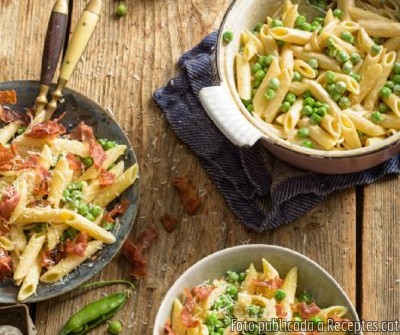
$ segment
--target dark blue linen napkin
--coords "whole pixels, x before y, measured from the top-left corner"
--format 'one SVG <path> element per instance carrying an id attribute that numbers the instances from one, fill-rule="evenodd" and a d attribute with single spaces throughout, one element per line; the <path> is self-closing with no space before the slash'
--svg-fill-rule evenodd
<path id="1" fill-rule="evenodd" d="M 170 81 L 167 86 L 156 91 L 154 95 L 155 100 L 165 113 L 167 119 L 177 136 L 193 150 L 239 220 L 247 227 L 259 232 L 275 228 L 295 220 L 335 191 L 359 185 L 369 184 L 388 174 L 398 174 L 400 170 L 399 155 L 379 166 L 363 172 L 344 175 L 325 175 L 303 171 L 283 162 L 271 154 L 259 142 L 250 148 L 240 148 L 235 146 L 223 135 L 209 118 L 198 99 L 198 92 L 205 87 L 212 86 L 211 55 L 216 44 L 217 31 L 208 36 L 197 46 L 182 56 L 179 61 L 179 65 L 182 70 L 180 75 Z"/>

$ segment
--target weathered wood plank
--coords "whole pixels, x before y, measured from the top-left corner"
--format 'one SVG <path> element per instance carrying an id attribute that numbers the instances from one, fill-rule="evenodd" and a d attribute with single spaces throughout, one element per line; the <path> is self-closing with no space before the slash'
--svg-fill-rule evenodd
<path id="1" fill-rule="evenodd" d="M 400 296 L 400 244 L 398 243 L 400 234 L 400 212 L 398 204 L 400 200 L 399 181 L 398 177 L 391 177 L 365 188 L 364 193 L 364 208 L 363 217 L 364 221 L 362 239 L 362 311 L 363 319 L 380 321 L 389 320 L 398 320 L 400 313 L 400 308 L 399 304 Z"/>
<path id="2" fill-rule="evenodd" d="M 201 258 L 225 246 L 226 231 L 220 228 L 219 222 L 235 222 L 233 216 L 192 153 L 177 140 L 151 98 L 154 90 L 163 85 L 176 71 L 174 65 L 181 54 L 198 42 L 215 27 L 228 1 L 196 1 L 170 0 L 161 2 L 149 0 L 129 3 L 129 15 L 117 20 L 114 15 L 116 2 L 106 2 L 102 17 L 84 57 L 68 86 L 91 97 L 103 106 L 113 111 L 116 118 L 125 130 L 133 143 L 140 163 L 141 175 L 141 205 L 132 238 L 147 225 L 156 225 L 160 232 L 160 237 L 150 250 L 148 276 L 138 284 L 137 292 L 115 319 L 123 319 L 126 326 L 123 334 L 149 334 L 162 297 L 180 273 Z M 71 314 L 87 303 L 100 296 L 102 292 L 112 292 L 117 288 L 108 288 L 78 295 L 71 293 L 51 301 L 37 304 L 37 325 L 40 334 L 56 334 Z M 172 185 L 174 178 L 188 174 L 196 186 L 207 191 L 204 207 L 194 219 L 182 214 L 180 202 Z M 96 279 L 129 278 L 129 268 L 123 260 L 114 259 Z M 180 218 L 179 228 L 171 234 L 167 234 L 159 224 L 159 218 L 166 213 L 170 213 Z M 86 4 L 74 1 L 73 23 Z M 199 236 L 206 242 L 199 247 Z M 106 326 L 92 333 L 101 333 Z"/>

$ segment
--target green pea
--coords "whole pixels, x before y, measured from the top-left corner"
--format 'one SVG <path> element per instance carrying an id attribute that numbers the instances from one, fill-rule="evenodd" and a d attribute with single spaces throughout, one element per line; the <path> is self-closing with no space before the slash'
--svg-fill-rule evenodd
<path id="1" fill-rule="evenodd" d="M 234 33 L 230 31 L 227 31 L 223 33 L 223 40 L 226 44 L 227 43 L 233 42 L 232 41 L 234 37 Z"/>
<path id="2" fill-rule="evenodd" d="M 394 83 L 395 84 L 400 84 L 400 75 L 398 74 L 396 74 L 392 76 L 392 80 Z"/>
<path id="3" fill-rule="evenodd" d="M 317 114 L 318 113 L 318 109 L 319 108 L 315 107 L 311 110 L 313 110 L 313 114 Z"/>
<path id="4" fill-rule="evenodd" d="M 238 279 L 239 283 L 240 283 L 244 281 L 246 277 L 246 272 L 241 272 L 239 275 L 239 281 Z"/>
<path id="5" fill-rule="evenodd" d="M 293 76 L 293 81 L 301 81 L 302 77 L 300 73 L 298 71 L 294 71 Z"/>
<path id="6" fill-rule="evenodd" d="M 383 86 L 390 88 L 392 90 L 393 90 L 395 85 L 393 81 L 386 81 L 385 85 Z"/>
<path id="7" fill-rule="evenodd" d="M 382 87 L 380 90 L 380 94 L 382 98 L 388 98 L 392 92 L 392 90 L 388 87 Z"/>
<path id="8" fill-rule="evenodd" d="M 359 63 L 361 61 L 361 57 L 360 54 L 356 53 L 352 53 L 350 57 L 350 61 L 355 65 Z"/>
<path id="9" fill-rule="evenodd" d="M 333 37 L 331 36 L 326 40 L 326 44 L 329 49 L 331 49 L 335 47 L 335 41 Z"/>
<path id="10" fill-rule="evenodd" d="M 301 30 L 306 31 L 311 31 L 311 24 L 310 24 L 306 22 L 307 23 L 302 24 L 300 28 Z"/>
<path id="11" fill-rule="evenodd" d="M 314 298 L 311 293 L 305 290 L 299 294 L 299 300 L 304 302 L 308 305 L 314 302 Z"/>
<path id="12" fill-rule="evenodd" d="M 313 113 L 311 116 L 311 120 L 314 124 L 318 124 L 322 121 L 322 117 L 316 113 Z"/>
<path id="13" fill-rule="evenodd" d="M 400 74 L 400 63 L 398 62 L 396 62 L 393 67 L 393 70 L 392 70 L 394 74 Z"/>
<path id="14" fill-rule="evenodd" d="M 327 84 L 326 91 L 331 94 L 332 93 L 335 91 L 336 85 L 333 83 L 328 85 Z"/>
<path id="15" fill-rule="evenodd" d="M 374 56 L 380 53 L 382 48 L 382 46 L 377 44 L 374 44 L 371 48 L 371 54 Z"/>
<path id="16" fill-rule="evenodd" d="M 362 81 L 361 80 L 361 76 L 359 74 L 352 72 L 351 74 L 350 72 L 350 77 L 351 77 L 357 81 L 358 82 Z"/>
<path id="17" fill-rule="evenodd" d="M 27 127 L 22 126 L 18 128 L 17 131 L 17 135 L 21 135 L 26 132 Z"/>
<path id="18" fill-rule="evenodd" d="M 290 102 L 288 103 L 293 104 L 296 100 L 297 99 L 296 95 L 292 93 L 288 93 L 285 98 L 285 101 Z"/>
<path id="19" fill-rule="evenodd" d="M 258 315 L 260 311 L 260 307 L 256 305 L 250 305 L 246 307 L 246 311 L 250 317 L 254 317 L 258 316 Z"/>
<path id="20" fill-rule="evenodd" d="M 342 95 L 342 94 L 336 91 L 334 91 L 331 95 L 332 99 L 336 102 L 337 102 L 341 99 Z"/>
<path id="21" fill-rule="evenodd" d="M 302 146 L 307 148 L 312 149 L 314 146 L 312 141 L 311 140 L 307 140 L 303 142 Z"/>
<path id="22" fill-rule="evenodd" d="M 310 134 L 310 129 L 305 127 L 300 128 L 297 132 L 297 136 L 301 138 L 304 138 L 309 136 Z"/>
<path id="23" fill-rule="evenodd" d="M 304 101 L 304 105 L 309 106 L 313 107 L 312 106 L 314 105 L 315 101 L 313 98 L 309 97 L 307 97 Z"/>
<path id="24" fill-rule="evenodd" d="M 229 285 L 226 289 L 226 294 L 227 294 L 231 297 L 236 300 L 238 295 L 238 290 L 235 286 L 231 285 Z"/>
<path id="25" fill-rule="evenodd" d="M 310 318 L 310 320 L 313 324 L 313 325 L 317 327 L 321 322 L 323 322 L 321 318 L 316 316 L 314 316 Z"/>
<path id="26" fill-rule="evenodd" d="M 322 103 L 318 101 L 316 101 L 313 106 L 313 107 L 318 108 L 322 107 Z"/>
<path id="27" fill-rule="evenodd" d="M 71 194 L 71 198 L 74 199 L 80 200 L 83 199 L 83 195 L 81 191 L 77 190 L 73 190 L 70 194 Z"/>
<path id="28" fill-rule="evenodd" d="M 315 17 L 313 21 L 313 23 L 321 25 L 323 25 L 325 21 L 325 18 L 323 17 Z"/>
<path id="29" fill-rule="evenodd" d="M 92 158 L 93 157 L 84 157 L 86 158 L 82 158 L 81 160 L 83 164 L 87 167 L 88 167 L 92 166 L 94 162 Z"/>
<path id="30" fill-rule="evenodd" d="M 351 73 L 353 69 L 353 65 L 352 62 L 348 61 L 343 64 L 342 69 L 345 74 L 349 74 Z"/>
<path id="31" fill-rule="evenodd" d="M 400 85 L 398 84 L 396 84 L 393 89 L 393 91 L 396 95 L 400 95 Z"/>
<path id="32" fill-rule="evenodd" d="M 95 221 L 95 217 L 90 213 L 86 213 L 88 214 L 84 215 L 86 219 L 90 220 L 91 221 Z"/>
<path id="33" fill-rule="evenodd" d="M 274 91 L 278 89 L 280 85 L 280 80 L 278 78 L 274 77 L 270 80 L 268 87 L 273 90 L 274 90 Z"/>
<path id="34" fill-rule="evenodd" d="M 230 283 L 234 283 L 238 282 L 239 278 L 239 274 L 233 271 L 228 271 L 225 276 L 226 280 Z"/>
<path id="35" fill-rule="evenodd" d="M 117 321 L 112 321 L 114 322 L 111 322 L 107 330 L 109 334 L 113 335 L 117 335 L 121 333 L 122 329 L 122 325 L 121 322 Z"/>
<path id="36" fill-rule="evenodd" d="M 341 19 L 342 17 L 342 10 L 341 10 L 338 8 L 336 8 L 333 12 L 334 17 L 339 18 L 337 19 Z"/>
<path id="37" fill-rule="evenodd" d="M 355 39 L 353 35 L 349 32 L 347 31 L 345 31 L 341 33 L 340 37 L 345 41 L 351 44 L 353 44 Z"/>
<path id="38" fill-rule="evenodd" d="M 206 325 L 209 326 L 215 326 L 215 324 L 219 321 L 218 318 L 217 314 L 215 313 L 210 313 L 207 317 L 205 321 Z"/>
<path id="39" fill-rule="evenodd" d="M 378 123 L 382 121 L 383 120 L 382 115 L 379 111 L 376 111 L 371 114 L 371 119 L 373 122 Z"/>
<path id="40" fill-rule="evenodd" d="M 262 80 L 261 80 L 255 79 L 257 80 L 254 80 L 252 84 L 253 84 L 253 88 L 255 89 L 259 88 L 262 82 Z"/>
<path id="41" fill-rule="evenodd" d="M 299 323 L 303 321 L 303 319 L 299 316 L 294 316 L 293 321 Z"/>
<path id="42" fill-rule="evenodd" d="M 314 69 L 317 69 L 319 65 L 317 59 L 313 58 L 311 58 L 308 62 L 309 66 Z"/>
<path id="43" fill-rule="evenodd" d="M 374 37 L 372 38 L 375 44 L 381 45 L 382 43 L 382 39 L 379 37 Z"/>
<path id="44" fill-rule="evenodd" d="M 102 208 L 99 206 L 95 205 L 91 205 L 89 209 L 89 211 L 94 217 L 98 217 L 102 212 Z"/>
<path id="45" fill-rule="evenodd" d="M 303 24 L 307 22 L 306 18 L 304 17 L 306 16 L 301 15 L 297 16 L 297 17 L 295 21 L 295 27 L 297 27 L 297 28 L 302 26 Z"/>
<path id="46" fill-rule="evenodd" d="M 328 53 L 328 56 L 332 58 L 336 58 L 337 50 L 335 49 L 330 49 Z"/>
<path id="47" fill-rule="evenodd" d="M 128 11 L 128 8 L 126 4 L 122 3 L 121 3 L 117 6 L 116 10 L 116 14 L 118 17 L 122 17 L 126 15 Z"/>
<path id="48" fill-rule="evenodd" d="M 336 84 L 336 92 L 340 93 L 344 93 L 345 92 L 347 88 L 347 84 L 343 81 L 338 81 Z"/>
<path id="49" fill-rule="evenodd" d="M 62 192 L 62 196 L 65 200 L 66 199 L 70 198 L 70 193 L 68 189 L 67 189 Z"/>
<path id="50" fill-rule="evenodd" d="M 260 22 L 260 23 L 257 24 L 254 29 L 254 32 L 260 32 L 261 29 L 263 25 L 264 24 Z"/>
<path id="51" fill-rule="evenodd" d="M 381 113 L 386 113 L 388 112 L 388 108 L 386 104 L 381 102 L 378 107 L 378 111 Z"/>
<path id="52" fill-rule="evenodd" d="M 282 21 L 278 19 L 273 19 L 271 23 L 271 27 L 273 28 L 278 27 L 282 27 L 283 25 Z"/>
<path id="53" fill-rule="evenodd" d="M 328 112 L 328 110 L 324 107 L 320 107 L 318 110 L 317 114 L 321 116 L 322 117 L 324 117 Z"/>
<path id="54" fill-rule="evenodd" d="M 343 109 L 350 107 L 351 103 L 349 98 L 345 97 L 342 97 L 339 101 L 339 106 Z"/>
<path id="55" fill-rule="evenodd" d="M 73 201 L 69 203 L 69 207 L 72 209 L 78 209 L 81 204 L 82 203 L 78 200 L 73 200 Z"/>
<path id="56" fill-rule="evenodd" d="M 336 60 L 341 63 L 347 62 L 350 58 L 350 57 L 347 53 L 346 51 L 342 50 L 341 50 L 336 53 Z"/>
<path id="57" fill-rule="evenodd" d="M 288 112 L 291 106 L 291 103 L 287 101 L 283 102 L 283 103 L 281 107 L 281 109 L 284 113 Z"/>
<path id="58" fill-rule="evenodd" d="M 263 69 L 263 66 L 259 63 L 255 63 L 252 67 L 252 71 L 254 74 L 258 72 L 258 71 Z"/>
<path id="59" fill-rule="evenodd" d="M 252 91 L 252 98 L 254 98 L 258 91 L 258 89 L 253 88 Z"/>
<path id="60" fill-rule="evenodd" d="M 247 105 L 251 104 L 252 103 L 252 99 L 241 99 L 242 103 L 247 107 Z"/>
<path id="61" fill-rule="evenodd" d="M 328 85 L 329 84 L 335 83 L 336 79 L 336 77 L 335 73 L 329 70 L 325 74 Z"/>
<path id="62" fill-rule="evenodd" d="M 265 63 L 266 65 L 264 66 L 270 66 L 272 63 L 275 57 L 272 55 L 266 55 L 264 61 L 265 59 Z"/>
<path id="63" fill-rule="evenodd" d="M 317 25 L 313 23 L 312 23 L 310 27 L 310 32 L 312 32 L 316 31 L 319 27 L 319 25 Z"/>
<path id="64" fill-rule="evenodd" d="M 265 78 L 266 72 L 265 74 L 264 70 L 261 69 L 259 70 L 255 73 L 255 78 L 258 80 L 263 80 L 264 76 Z"/>
<path id="65" fill-rule="evenodd" d="M 246 108 L 251 115 L 254 111 L 254 105 L 252 104 L 250 104 L 246 106 Z"/>
<path id="66" fill-rule="evenodd" d="M 276 301 L 280 302 L 284 300 L 286 296 L 286 292 L 284 290 L 280 289 L 279 289 L 275 292 L 274 296 L 276 300 Z"/>
<path id="67" fill-rule="evenodd" d="M 106 230 L 107 231 L 112 231 L 114 228 L 115 224 L 111 222 L 103 222 L 102 224 L 102 228 Z"/>
<path id="68" fill-rule="evenodd" d="M 312 97 L 312 94 L 310 90 L 306 90 L 303 94 L 304 99 L 305 98 Z"/>
<path id="69" fill-rule="evenodd" d="M 264 97 L 268 100 L 272 100 L 275 96 L 276 94 L 274 90 L 273 89 L 269 89 L 265 92 Z"/>
<path id="70" fill-rule="evenodd" d="M 87 205 L 83 203 L 81 203 L 81 204 L 78 208 L 78 213 L 84 216 L 88 214 L 89 213 L 89 209 Z"/>

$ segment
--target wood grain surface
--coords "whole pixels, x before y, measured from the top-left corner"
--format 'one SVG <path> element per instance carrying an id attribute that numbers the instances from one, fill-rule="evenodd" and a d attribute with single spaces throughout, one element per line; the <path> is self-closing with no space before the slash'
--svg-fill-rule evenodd
<path id="1" fill-rule="evenodd" d="M 85 54 L 68 86 L 90 97 L 113 113 L 132 141 L 140 163 L 141 175 L 141 205 L 131 239 L 147 226 L 154 225 L 161 234 L 148 253 L 149 265 L 147 277 L 137 283 L 137 290 L 128 303 L 114 319 L 121 319 L 125 325 L 123 334 L 151 334 L 155 316 L 164 294 L 183 271 L 206 255 L 226 247 L 247 243 L 261 243 L 282 245 L 303 253 L 319 263 L 336 278 L 357 305 L 364 318 L 382 320 L 398 318 L 400 287 L 395 281 L 400 278 L 399 211 L 396 205 L 399 200 L 398 179 L 392 178 L 366 188 L 364 193 L 351 190 L 335 193 L 302 218 L 273 232 L 258 234 L 246 231 L 235 218 L 222 197 L 190 150 L 179 141 L 169 127 L 161 112 L 152 101 L 153 90 L 164 85 L 168 79 L 177 73 L 176 62 L 181 54 L 192 47 L 219 25 L 222 16 L 229 4 L 229 0 L 128 0 L 129 14 L 118 20 L 114 14 L 117 1 L 107 0 L 101 19 Z M 40 74 L 41 53 L 48 19 L 54 2 L 34 0 L 1 0 L 0 5 L 0 81 L 19 79 L 38 79 Z M 70 315 L 91 301 L 106 293 L 116 291 L 116 287 L 86 292 L 77 291 L 36 305 L 35 319 L 39 334 L 50 335 L 57 334 Z M 183 213 L 179 199 L 172 185 L 174 177 L 188 175 L 201 192 L 204 205 L 198 214 L 192 217 Z M 129 266 L 117 256 L 95 279 L 129 278 Z M 169 235 L 161 226 L 158 219 L 167 212 L 179 218 L 178 228 Z M 71 31 L 87 1 L 71 0 Z M 104 334 L 107 330 L 105 325 L 91 333 Z"/>

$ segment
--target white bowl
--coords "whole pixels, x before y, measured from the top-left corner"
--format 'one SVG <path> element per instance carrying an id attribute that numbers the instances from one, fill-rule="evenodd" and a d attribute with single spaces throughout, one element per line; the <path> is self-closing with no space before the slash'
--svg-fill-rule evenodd
<path id="1" fill-rule="evenodd" d="M 299 270 L 298 285 L 298 291 L 307 290 L 311 292 L 315 298 L 318 305 L 324 307 L 335 305 L 340 305 L 348 307 L 348 312 L 345 317 L 353 321 L 360 321 L 354 307 L 344 291 L 339 285 L 325 270 L 312 260 L 296 252 L 289 249 L 277 246 L 256 244 L 233 247 L 215 253 L 203 259 L 188 269 L 175 283 L 167 293 L 159 309 L 155 322 L 153 330 L 153 335 L 164 335 L 164 326 L 166 322 L 170 317 L 171 309 L 174 299 L 182 296 L 184 289 L 193 287 L 211 279 L 220 278 L 229 270 L 242 271 L 248 268 L 251 262 L 261 272 L 261 259 L 265 258 L 276 268 L 282 277 L 293 267 L 297 266 Z M 362 335 L 362 331 L 357 334 Z"/>

